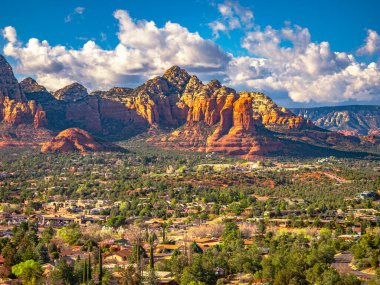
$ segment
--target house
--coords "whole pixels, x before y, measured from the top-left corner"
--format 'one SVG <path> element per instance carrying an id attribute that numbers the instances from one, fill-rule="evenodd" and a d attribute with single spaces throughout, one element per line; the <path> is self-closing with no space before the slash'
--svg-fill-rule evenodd
<path id="1" fill-rule="evenodd" d="M 376 193 L 373 191 L 364 191 L 366 192 L 358 193 L 355 197 L 358 199 L 363 199 L 361 200 L 367 199 L 374 198 L 376 197 Z"/>
<path id="2" fill-rule="evenodd" d="M 131 256 L 132 252 L 132 250 L 131 248 L 128 248 L 112 253 L 109 255 L 105 257 L 105 261 L 114 262 L 123 262 L 127 261 L 128 257 Z"/>
<path id="3" fill-rule="evenodd" d="M 156 247 L 156 252 L 163 253 L 171 253 L 176 250 L 180 250 L 182 246 L 173 244 L 158 244 Z"/>

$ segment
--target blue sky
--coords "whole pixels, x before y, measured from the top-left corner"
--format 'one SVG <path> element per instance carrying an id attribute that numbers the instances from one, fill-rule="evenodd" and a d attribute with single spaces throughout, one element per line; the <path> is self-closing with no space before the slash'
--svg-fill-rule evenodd
<path id="1" fill-rule="evenodd" d="M 380 85 L 379 78 L 379 45 L 378 34 L 380 30 L 380 1 L 373 0 L 357 1 L 322 0 L 318 1 L 299 0 L 289 1 L 248 0 L 232 1 L 176 1 L 172 0 L 154 1 L 129 0 L 47 1 L 3 0 L 0 12 L 0 28 L 12 27 L 5 38 L 0 37 L 0 46 L 10 45 L 10 34 L 17 33 L 17 39 L 12 42 L 12 46 L 2 52 L 16 69 L 17 77 L 32 76 L 53 90 L 71 81 L 80 81 L 90 89 L 106 88 L 116 85 L 136 86 L 151 76 L 158 75 L 172 64 L 178 64 L 197 74 L 206 81 L 214 77 L 240 90 L 249 89 L 264 91 L 288 106 L 362 103 L 360 104 L 378 104 Z M 118 57 L 126 67 L 117 65 L 108 77 L 104 74 L 114 65 L 113 58 Z M 32 38 L 39 38 L 39 43 L 28 47 L 27 43 Z M 170 50 L 166 53 L 154 50 L 158 43 L 161 49 Z M 82 75 L 68 65 L 84 69 Z M 149 32 L 149 21 L 153 21 L 153 34 Z M 148 43 L 137 40 L 158 37 Z M 166 27 L 167 22 L 180 24 L 175 27 Z M 301 79 L 293 84 L 287 82 L 295 77 Z M 291 70 L 279 69 L 278 66 L 292 66 Z M 308 73 L 302 72 L 302 63 L 308 67 Z M 85 44 L 90 41 L 87 53 L 83 52 Z M 181 42 L 172 39 L 178 32 Z M 145 54 L 154 64 L 144 61 Z M 119 46 L 126 49 L 121 56 Z M 220 29 L 212 30 L 216 22 Z M 92 58 L 88 53 L 96 54 L 97 58 Z M 330 85 L 320 90 L 319 85 Z M 310 95 L 300 94 L 303 89 Z M 124 11 L 116 16 L 114 11 Z M 32 60 L 37 51 L 38 59 Z M 43 55 L 43 47 L 49 51 Z M 65 51 L 59 50 L 59 46 L 64 47 Z M 357 84 L 350 83 L 358 78 Z M 95 66 L 98 71 L 91 73 Z M 199 33 L 199 38 L 195 38 L 195 33 Z M 314 87 L 310 87 L 313 82 L 317 82 Z M 122 32 L 123 22 L 126 31 Z M 42 44 L 43 39 L 49 43 Z"/>

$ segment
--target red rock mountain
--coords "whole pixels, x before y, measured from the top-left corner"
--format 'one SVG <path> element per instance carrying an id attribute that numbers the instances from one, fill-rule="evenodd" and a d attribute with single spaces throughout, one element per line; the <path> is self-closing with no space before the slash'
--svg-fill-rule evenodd
<path id="1" fill-rule="evenodd" d="M 301 153 L 315 146 L 322 148 L 331 148 L 338 147 L 352 149 L 360 145 L 360 140 L 315 127 L 312 122 L 294 114 L 290 110 L 277 106 L 268 96 L 258 92 L 237 92 L 215 80 L 205 84 L 195 76 L 176 66 L 169 69 L 162 75 L 149 80 L 135 89 L 115 87 L 107 91 L 95 91 L 89 94 L 86 88 L 77 82 L 51 93 L 31 78 L 24 79 L 19 85 L 11 68 L 4 58 L 0 56 L 0 122 L 13 126 L 28 124 L 37 128 L 46 128 L 52 132 L 57 133 L 68 128 L 79 128 L 100 137 L 119 139 L 125 139 L 146 131 L 148 141 L 161 147 L 224 153 L 248 157 L 267 154 L 282 154 Z M 74 143 L 59 136 L 55 145 L 62 144 L 65 148 Z"/>
<path id="2" fill-rule="evenodd" d="M 0 55 L 0 122 L 14 126 L 22 124 L 34 124 L 35 129 L 47 126 L 46 114 L 41 105 L 32 100 L 28 102 L 22 89 L 14 75 L 11 67 L 2 55 Z"/>
<path id="3" fill-rule="evenodd" d="M 51 152 L 55 153 L 60 152 L 66 152 L 77 151 L 81 152 L 94 151 L 110 151 L 119 150 L 121 149 L 117 146 L 98 138 L 94 137 L 87 132 L 83 130 L 76 128 L 71 128 L 65 130 L 61 132 L 49 142 L 42 145 L 41 151 L 44 153 Z"/>

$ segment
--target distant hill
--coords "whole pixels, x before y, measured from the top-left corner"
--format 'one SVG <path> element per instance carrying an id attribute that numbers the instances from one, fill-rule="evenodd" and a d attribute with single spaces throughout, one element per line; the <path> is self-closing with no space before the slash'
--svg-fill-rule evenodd
<path id="1" fill-rule="evenodd" d="M 357 135 L 380 135 L 380 106 L 368 105 L 352 105 L 350 106 L 322 107 L 310 108 L 294 108 L 290 110 L 297 115 L 303 116 L 306 119 L 313 121 L 316 126 L 333 131 L 337 131 L 348 134 Z"/>

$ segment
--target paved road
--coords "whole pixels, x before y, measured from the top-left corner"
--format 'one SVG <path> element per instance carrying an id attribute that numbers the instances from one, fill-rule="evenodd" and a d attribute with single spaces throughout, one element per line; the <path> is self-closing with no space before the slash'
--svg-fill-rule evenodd
<path id="1" fill-rule="evenodd" d="M 332 267 L 336 269 L 339 273 L 344 274 L 352 274 L 362 279 L 370 279 L 374 278 L 374 275 L 369 274 L 361 272 L 362 271 L 355 270 L 350 267 L 349 264 L 352 260 L 353 257 L 351 252 L 347 251 L 346 251 L 341 254 L 335 256 L 335 261 L 332 265 Z"/>

